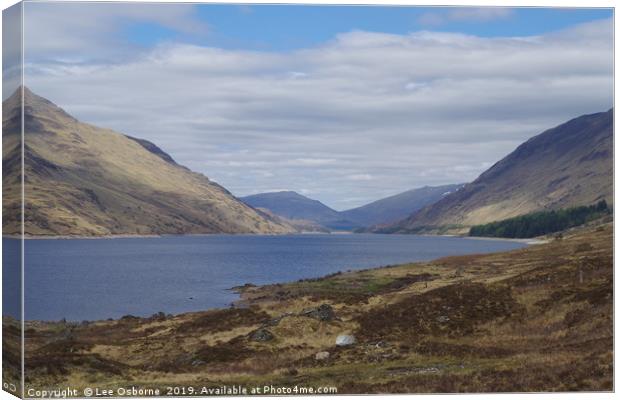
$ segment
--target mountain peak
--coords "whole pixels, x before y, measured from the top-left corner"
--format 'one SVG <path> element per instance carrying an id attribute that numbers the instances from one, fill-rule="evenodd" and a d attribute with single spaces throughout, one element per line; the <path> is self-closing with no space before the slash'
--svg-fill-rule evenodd
<path id="1" fill-rule="evenodd" d="M 317 200 L 306 197 L 294 191 L 286 190 L 275 192 L 261 193 L 239 198 L 244 202 L 256 208 L 262 208 L 267 209 L 277 215 L 288 219 L 299 220 L 310 220 L 329 227 L 330 223 L 341 220 L 340 214 L 326 205 Z"/>
<path id="2" fill-rule="evenodd" d="M 27 115 L 37 115 L 49 118 L 67 118 L 74 122 L 78 121 L 57 105 L 43 97 L 38 95 L 32 91 L 26 86 L 20 85 L 13 93 L 10 97 L 3 101 L 3 111 L 6 119 L 8 115 L 12 115 L 21 110 L 22 100 L 23 98 L 24 113 Z"/>
<path id="3" fill-rule="evenodd" d="M 31 104 L 44 101 L 45 102 L 52 103 L 47 100 L 31 91 L 27 86 L 21 85 L 3 102 L 6 103 L 14 103 L 18 104 L 21 103 L 22 95 L 23 95 L 25 105 L 26 104 Z"/>
<path id="4" fill-rule="evenodd" d="M 24 87 L 20 87 L 3 104 L 3 136 L 12 146 L 3 158 L 5 167 L 3 177 L 6 187 L 14 193 L 20 189 L 13 184 L 19 182 L 23 170 L 25 189 L 30 195 L 23 200 L 28 214 L 23 227 L 17 213 L 11 213 L 4 225 L 5 232 L 15 233 L 23 230 L 30 235 L 75 235 L 96 236 L 118 234 L 253 233 L 288 233 L 295 229 L 283 221 L 277 221 L 249 207 L 203 175 L 177 165 L 171 157 L 153 143 L 76 120 L 55 104 Z M 10 210 L 19 210 L 21 197 L 12 196 L 4 207 Z M 23 156 L 19 141 L 14 138 L 22 132 L 27 135 Z M 48 208 L 39 204 L 53 204 Z"/>
<path id="5" fill-rule="evenodd" d="M 255 197 L 268 198 L 276 198 L 280 199 L 285 198 L 296 198 L 298 199 L 313 200 L 295 191 L 291 190 L 279 190 L 277 191 L 265 192 L 247 196 L 245 197 L 251 198 Z"/>
<path id="6" fill-rule="evenodd" d="M 291 190 L 284 190 L 277 192 L 272 192 L 275 194 L 282 195 L 286 195 L 294 197 L 307 198 L 307 197 L 295 191 Z"/>
<path id="7" fill-rule="evenodd" d="M 406 219 L 380 231 L 399 232 L 449 231 L 453 233 L 463 233 L 471 226 L 509 218 L 542 210 L 565 208 L 593 204 L 601 200 L 613 203 L 613 109 L 606 112 L 582 115 L 532 137 L 480 175 L 476 180 L 459 190 L 447 195 L 437 202 L 420 210 Z"/>

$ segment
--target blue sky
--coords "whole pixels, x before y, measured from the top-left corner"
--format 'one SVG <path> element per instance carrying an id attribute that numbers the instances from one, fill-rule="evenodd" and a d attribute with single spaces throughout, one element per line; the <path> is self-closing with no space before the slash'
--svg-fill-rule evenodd
<path id="1" fill-rule="evenodd" d="M 145 3 L 28 2 L 25 8 L 25 84 L 36 93 L 58 104 L 80 120 L 154 142 L 182 164 L 209 177 L 239 196 L 279 190 L 294 190 L 342 211 L 413 188 L 471 181 L 527 139 L 576 116 L 608 110 L 613 104 L 613 22 L 611 9 L 369 7 L 365 6 L 252 6 Z M 4 87 L 5 98 L 15 89 Z"/>
<path id="2" fill-rule="evenodd" d="M 127 40 L 147 47 L 162 41 L 179 40 L 190 43 L 227 48 L 248 49 L 268 51 L 284 51 L 315 46 L 331 39 L 337 34 L 356 30 L 400 34 L 423 30 L 436 30 L 446 32 L 456 32 L 485 37 L 518 36 L 538 35 L 567 28 L 575 24 L 612 17 L 613 9 L 545 8 L 509 8 L 505 14 L 500 16 L 451 18 L 446 15 L 456 8 L 447 7 L 324 6 L 281 5 L 196 5 L 195 16 L 209 26 L 209 34 L 199 35 L 184 34 L 154 23 L 135 23 L 125 28 L 124 34 Z"/>

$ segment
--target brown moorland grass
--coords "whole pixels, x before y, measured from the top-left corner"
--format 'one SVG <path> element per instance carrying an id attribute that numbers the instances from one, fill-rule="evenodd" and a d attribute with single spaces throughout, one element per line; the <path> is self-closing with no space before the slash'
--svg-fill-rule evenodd
<path id="1" fill-rule="evenodd" d="M 265 385 L 336 386 L 339 393 L 404 393 L 570 391 L 609 391 L 613 389 L 613 282 L 612 223 L 567 231 L 561 238 L 511 252 L 441 258 L 435 261 L 334 274 L 325 278 L 258 287 L 245 286 L 239 307 L 170 316 L 161 314 L 150 318 L 126 317 L 120 320 L 85 323 L 27 321 L 26 325 L 26 388 L 106 386 L 164 387 L 171 385 Z M 19 352 L 19 325 L 4 317 L 5 378 L 15 378 Z M 329 303 L 337 318 L 317 319 L 307 310 Z M 335 338 L 342 333 L 354 334 L 357 340 L 354 346 L 335 347 Z M 272 340 L 256 341 L 250 335 L 258 329 L 268 329 Z M 329 351 L 328 359 L 315 360 L 316 352 Z"/>

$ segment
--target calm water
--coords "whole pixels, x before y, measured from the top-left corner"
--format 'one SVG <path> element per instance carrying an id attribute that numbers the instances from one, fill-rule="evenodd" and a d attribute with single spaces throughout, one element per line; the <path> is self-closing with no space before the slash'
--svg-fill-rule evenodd
<path id="1" fill-rule="evenodd" d="M 293 281 L 301 278 L 318 277 L 338 271 L 359 269 L 415 261 L 430 260 L 441 256 L 501 251 L 523 247 L 521 243 L 460 238 L 395 235 L 345 234 L 339 235 L 237 236 L 223 235 L 201 236 L 176 236 L 157 238 L 30 240 L 25 241 L 25 260 L 26 290 L 25 311 L 26 319 L 51 320 L 91 320 L 120 317 L 127 314 L 147 316 L 159 311 L 177 313 L 227 306 L 238 297 L 228 288 L 250 282 L 256 284 Z M 3 239 L 4 277 L 17 276 L 19 272 L 19 252 L 10 250 L 19 247 L 19 240 Z M 20 309 L 5 296 L 19 292 L 8 286 L 9 279 L 4 279 L 5 313 L 18 315 Z"/>

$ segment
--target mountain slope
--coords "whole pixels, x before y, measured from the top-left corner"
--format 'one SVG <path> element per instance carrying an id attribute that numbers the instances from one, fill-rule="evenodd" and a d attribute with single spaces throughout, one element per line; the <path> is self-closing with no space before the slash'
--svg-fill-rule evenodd
<path id="1" fill-rule="evenodd" d="M 257 233 L 283 233 L 293 230 L 290 226 L 273 220 L 239 201 L 226 190 L 206 177 L 179 165 L 167 154 L 152 143 L 80 122 L 49 101 L 24 88 L 25 141 L 24 145 L 25 203 L 25 233 L 33 235 L 76 235 L 95 236 L 115 234 Z M 20 90 L 3 102 L 3 125 L 5 142 L 3 147 L 4 187 L 9 189 L 4 197 L 3 213 L 10 218 L 5 222 L 5 234 L 20 232 L 17 211 L 19 207 L 19 178 L 21 159 L 19 148 Z"/>
<path id="2" fill-rule="evenodd" d="M 581 116 L 542 133 L 530 139 L 478 177 L 474 182 L 466 185 L 458 191 L 415 213 L 410 217 L 395 224 L 376 229 L 381 232 L 408 232 L 431 231 L 447 227 L 458 230 L 472 225 L 490 222 L 545 209 L 553 209 L 592 204 L 603 199 L 609 203 L 613 203 L 613 109 L 605 112 Z"/>
<path id="3" fill-rule="evenodd" d="M 281 217 L 292 220 L 300 220 L 311 221 L 332 229 L 350 229 L 360 226 L 352 222 L 347 220 L 337 211 L 332 209 L 319 201 L 308 198 L 293 191 L 276 192 L 262 193 L 239 198 L 244 202 L 249 205 L 256 208 L 264 208 Z"/>
<path id="4" fill-rule="evenodd" d="M 345 219 L 353 221 L 363 226 L 368 226 L 395 222 L 403 219 L 420 209 L 439 200 L 443 197 L 463 186 L 463 184 L 453 184 L 434 187 L 427 186 L 420 188 L 410 190 L 396 195 L 381 199 L 360 207 L 340 212 L 340 215 Z"/>
<path id="5" fill-rule="evenodd" d="M 290 219 L 280 216 L 265 208 L 256 208 L 256 210 L 262 214 L 266 215 L 269 219 L 283 224 L 288 225 L 295 229 L 296 233 L 329 233 L 331 230 L 313 221 L 300 219 Z"/>

